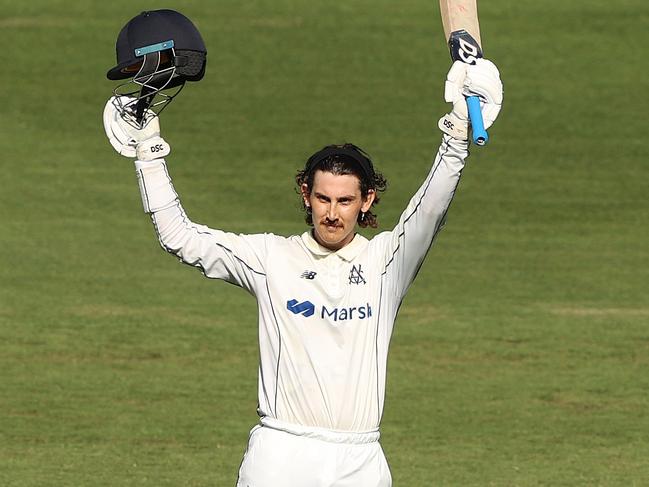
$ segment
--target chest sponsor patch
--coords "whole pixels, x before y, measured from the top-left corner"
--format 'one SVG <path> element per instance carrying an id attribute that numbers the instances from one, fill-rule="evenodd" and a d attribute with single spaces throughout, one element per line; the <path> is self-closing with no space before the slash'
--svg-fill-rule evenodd
<path id="1" fill-rule="evenodd" d="M 295 298 L 291 300 L 287 301 L 287 309 L 294 314 L 301 314 L 306 317 L 311 317 L 315 312 L 315 306 L 309 301 L 298 302 Z"/>
<path id="2" fill-rule="evenodd" d="M 335 322 L 356 319 L 364 319 L 372 317 L 372 310 L 370 305 L 367 302 L 365 305 L 356 307 L 336 307 L 329 310 L 326 306 L 322 306 L 321 315 L 321 319 L 330 319 Z"/>
<path id="3" fill-rule="evenodd" d="M 322 320 L 337 322 L 357 319 L 362 320 L 372 317 L 372 309 L 369 303 L 360 306 L 336 307 L 318 306 L 309 301 L 300 301 L 296 299 L 292 299 L 287 301 L 286 309 L 296 315 L 301 315 L 308 318 L 317 314 Z"/>

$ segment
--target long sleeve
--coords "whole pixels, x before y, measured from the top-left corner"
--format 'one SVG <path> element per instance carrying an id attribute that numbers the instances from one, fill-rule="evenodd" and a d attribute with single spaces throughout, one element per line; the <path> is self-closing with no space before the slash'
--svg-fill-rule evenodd
<path id="1" fill-rule="evenodd" d="M 379 246 L 380 254 L 384 260 L 384 274 L 387 274 L 391 292 L 402 298 L 415 277 L 434 239 L 445 222 L 446 214 L 453 198 L 468 154 L 468 143 L 444 136 L 432 166 L 426 178 L 407 206 L 394 229 L 376 236 L 373 240 Z"/>
<path id="2" fill-rule="evenodd" d="M 144 210 L 150 215 L 161 246 L 168 252 L 178 257 L 182 262 L 200 269 L 206 277 L 221 279 L 241 287 L 256 295 L 259 282 L 265 279 L 264 263 L 267 253 L 268 242 L 273 236 L 269 234 L 247 235 L 240 235 L 209 228 L 193 222 L 187 217 L 171 181 L 164 160 L 158 160 L 145 163 L 136 161 L 136 169 Z"/>

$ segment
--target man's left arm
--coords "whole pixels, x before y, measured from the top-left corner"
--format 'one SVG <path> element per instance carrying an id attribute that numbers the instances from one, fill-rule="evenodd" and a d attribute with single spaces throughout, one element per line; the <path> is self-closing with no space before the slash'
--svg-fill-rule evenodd
<path id="1" fill-rule="evenodd" d="M 489 61 L 481 59 L 476 65 L 472 66 L 459 62 L 455 62 L 448 74 L 445 87 L 445 100 L 453 104 L 453 110 L 440 119 L 439 126 L 444 135 L 433 164 L 425 180 L 410 201 L 394 229 L 382 238 L 386 239 L 384 250 L 384 273 L 391 276 L 389 282 L 395 295 L 403 297 L 416 275 L 432 243 L 445 222 L 448 209 L 456 191 L 468 154 L 468 117 L 465 99 L 466 95 L 478 95 L 482 101 L 485 128 L 491 126 L 498 114 L 502 103 L 502 85 L 497 68 Z"/>

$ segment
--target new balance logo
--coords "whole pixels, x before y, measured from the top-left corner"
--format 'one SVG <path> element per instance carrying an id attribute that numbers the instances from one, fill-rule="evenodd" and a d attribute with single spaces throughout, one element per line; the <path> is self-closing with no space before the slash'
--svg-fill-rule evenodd
<path id="1" fill-rule="evenodd" d="M 315 312 L 315 308 L 314 304 L 309 301 L 298 302 L 295 298 L 291 300 L 287 301 L 287 309 L 295 314 L 301 314 L 306 317 L 311 317 Z"/>
<path id="2" fill-rule="evenodd" d="M 305 279 L 312 280 L 314 279 L 317 273 L 313 271 L 305 270 L 301 275 L 300 277 Z"/>

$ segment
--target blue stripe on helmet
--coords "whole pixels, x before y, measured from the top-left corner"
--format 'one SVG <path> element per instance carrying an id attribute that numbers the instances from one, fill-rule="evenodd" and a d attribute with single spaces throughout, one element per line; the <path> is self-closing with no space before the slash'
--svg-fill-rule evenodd
<path id="1" fill-rule="evenodd" d="M 135 56 L 142 56 L 147 54 L 164 50 L 169 49 L 174 47 L 174 40 L 169 40 L 160 43 L 142 47 L 135 49 Z"/>

